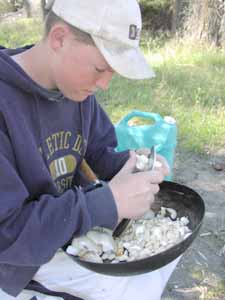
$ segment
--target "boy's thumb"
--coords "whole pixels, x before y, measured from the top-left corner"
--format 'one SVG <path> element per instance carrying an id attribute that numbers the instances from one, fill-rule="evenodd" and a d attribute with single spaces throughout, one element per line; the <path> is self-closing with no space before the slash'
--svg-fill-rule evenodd
<path id="1" fill-rule="evenodd" d="M 135 169 L 136 165 L 136 162 L 137 160 L 135 151 L 132 150 L 129 152 L 130 156 L 129 158 L 123 167 L 120 171 L 119 173 L 120 175 L 125 174 L 133 173 Z"/>

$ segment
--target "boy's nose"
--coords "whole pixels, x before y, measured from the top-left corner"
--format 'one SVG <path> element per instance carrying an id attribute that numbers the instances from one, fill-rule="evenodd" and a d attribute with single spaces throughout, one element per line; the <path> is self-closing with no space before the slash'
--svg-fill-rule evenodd
<path id="1" fill-rule="evenodd" d="M 109 86 L 109 84 L 113 76 L 113 72 L 109 71 L 105 71 L 101 76 L 96 82 L 96 86 L 101 89 L 103 90 L 107 90 Z"/>

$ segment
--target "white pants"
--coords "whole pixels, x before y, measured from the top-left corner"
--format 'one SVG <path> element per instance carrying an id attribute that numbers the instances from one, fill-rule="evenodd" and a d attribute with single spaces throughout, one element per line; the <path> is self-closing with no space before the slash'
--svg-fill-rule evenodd
<path id="1" fill-rule="evenodd" d="M 167 265 L 155 271 L 139 275 L 136 275 L 128 277 L 122 277 L 103 275 L 93 272 L 82 267 L 73 261 L 63 252 L 59 251 L 50 262 L 42 266 L 36 274 L 33 280 L 37 281 L 50 290 L 60 292 L 64 292 L 81 298 L 87 300 L 138 300 L 159 300 L 170 276 L 175 268 L 180 258 L 180 257 Z M 24 290 L 20 295 L 15 298 L 6 294 L 2 295 L 0 291 L 0 300 L 31 300 L 35 295 L 37 300 L 64 300 L 60 297 L 43 295 L 33 291 L 28 291 Z"/>

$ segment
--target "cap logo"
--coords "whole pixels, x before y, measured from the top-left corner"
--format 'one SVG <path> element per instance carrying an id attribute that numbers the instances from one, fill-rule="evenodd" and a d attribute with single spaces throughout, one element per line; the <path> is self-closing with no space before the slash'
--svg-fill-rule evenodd
<path id="1" fill-rule="evenodd" d="M 140 31 L 141 33 L 140 27 L 139 29 L 136 25 L 132 24 L 129 26 L 129 39 L 134 40 L 138 40 L 140 37 Z"/>

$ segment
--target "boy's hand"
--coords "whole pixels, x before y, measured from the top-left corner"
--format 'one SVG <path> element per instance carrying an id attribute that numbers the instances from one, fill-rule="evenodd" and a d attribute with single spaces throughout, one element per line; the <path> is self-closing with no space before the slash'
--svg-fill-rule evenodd
<path id="1" fill-rule="evenodd" d="M 134 173 L 136 162 L 136 155 L 134 151 L 130 151 L 130 157 L 122 169 L 118 173 L 109 183 L 111 189 L 115 199 L 117 207 L 119 219 L 126 218 L 138 218 L 146 213 L 150 209 L 152 202 L 153 204 L 155 194 L 159 192 L 159 182 L 160 184 L 168 173 L 169 169 L 165 159 L 158 155 L 157 158 L 160 162 L 161 166 L 155 168 L 154 170 Z"/>

